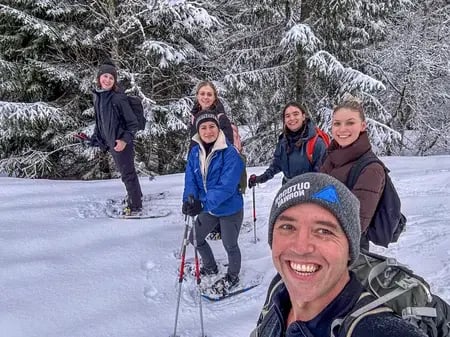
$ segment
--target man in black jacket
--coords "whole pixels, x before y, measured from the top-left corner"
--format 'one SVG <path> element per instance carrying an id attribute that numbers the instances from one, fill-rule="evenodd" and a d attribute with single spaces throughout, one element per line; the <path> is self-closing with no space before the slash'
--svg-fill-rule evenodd
<path id="1" fill-rule="evenodd" d="M 331 176 L 320 173 L 306 173 L 290 180 L 278 191 L 272 206 L 269 221 L 269 232 L 268 241 L 271 248 L 273 262 L 278 273 L 270 285 L 265 305 L 260 315 L 256 329 L 252 332 L 251 337 L 318 337 L 333 336 L 384 337 L 393 336 L 425 337 L 423 332 L 403 319 L 393 314 L 391 309 L 384 306 L 379 307 L 368 314 L 358 317 L 351 326 L 341 325 L 342 319 L 366 303 L 369 295 L 349 268 L 356 260 L 359 254 L 360 227 L 359 218 L 359 201 L 344 185 Z"/>

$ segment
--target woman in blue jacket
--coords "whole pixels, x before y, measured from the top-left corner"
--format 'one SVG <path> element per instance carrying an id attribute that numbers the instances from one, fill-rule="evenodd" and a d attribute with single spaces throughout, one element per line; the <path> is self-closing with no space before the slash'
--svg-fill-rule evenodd
<path id="1" fill-rule="evenodd" d="M 213 275 L 218 273 L 217 265 L 211 249 L 205 238 L 216 226 L 220 226 L 223 244 L 228 256 L 228 269 L 226 275 L 215 283 L 212 288 L 218 293 L 225 293 L 238 284 L 241 265 L 241 255 L 238 243 L 238 238 L 243 219 L 243 199 L 238 187 L 240 178 L 244 165 L 236 148 L 227 141 L 223 132 L 219 127 L 218 117 L 211 111 L 203 111 L 196 117 L 196 126 L 197 132 L 193 138 L 196 144 L 189 153 L 185 176 L 185 181 L 182 210 L 184 214 L 197 217 L 194 225 L 196 234 L 197 248 L 202 260 L 202 267 L 200 271 L 201 275 Z M 193 236 L 192 231 L 189 240 L 193 244 Z M 189 200 L 191 195 L 194 200 Z"/>
<path id="2" fill-rule="evenodd" d="M 321 137 L 317 138 L 312 154 L 312 158 L 308 158 L 306 149 L 308 141 L 316 136 L 317 131 L 313 122 L 308 118 L 305 108 L 296 102 L 291 102 L 284 107 L 282 115 L 283 121 L 283 132 L 280 136 L 275 151 L 272 163 L 262 175 L 251 175 L 248 182 L 248 187 L 252 188 L 258 183 L 263 183 L 273 178 L 276 173 L 283 172 L 283 184 L 288 180 L 298 175 L 308 172 L 318 172 L 322 162 L 323 158 L 326 153 L 326 145 L 324 141 Z"/>

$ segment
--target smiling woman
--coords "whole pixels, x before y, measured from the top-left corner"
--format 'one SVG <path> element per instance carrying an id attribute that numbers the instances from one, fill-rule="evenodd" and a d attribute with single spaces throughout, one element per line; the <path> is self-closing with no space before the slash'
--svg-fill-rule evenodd
<path id="1" fill-rule="evenodd" d="M 277 173 L 282 172 L 284 173 L 283 183 L 292 178 L 306 172 L 317 172 L 319 169 L 326 151 L 326 143 L 322 138 L 317 136 L 317 129 L 311 119 L 309 118 L 305 107 L 296 102 L 291 102 L 286 105 L 282 111 L 283 133 L 279 136 L 279 140 L 274 153 L 274 157 L 271 164 L 261 176 L 252 175 L 247 183 L 250 189 L 258 183 L 263 183 L 273 178 Z M 308 143 L 314 139 L 316 139 L 315 145 L 311 148 L 312 157 L 307 153 Z"/>
<path id="2" fill-rule="evenodd" d="M 230 119 L 226 116 L 224 107 L 218 96 L 218 92 L 216 86 L 210 81 L 203 81 L 197 84 L 194 105 L 191 111 L 192 116 L 191 121 L 190 135 L 191 137 L 190 150 L 196 143 L 191 139 L 197 133 L 196 120 L 200 113 L 207 110 L 215 114 L 219 123 L 219 128 L 223 131 L 226 138 L 232 145 L 234 141 L 233 131 Z"/>
<path id="3" fill-rule="evenodd" d="M 127 192 L 127 203 L 123 211 L 123 215 L 129 216 L 139 215 L 142 210 L 142 193 L 138 177 L 135 169 L 134 162 L 135 153 L 134 148 L 134 136 L 139 126 L 137 118 L 132 109 L 126 96 L 117 84 L 117 70 L 114 64 L 108 60 L 99 67 L 96 78 L 97 87 L 93 91 L 93 99 L 96 122 L 93 135 L 91 137 L 90 145 L 99 147 L 104 151 L 108 151 L 112 156 L 118 171 L 119 171 Z"/>
<path id="4" fill-rule="evenodd" d="M 362 156 L 371 155 L 376 156 L 372 151 L 368 136 L 366 129 L 366 123 L 362 103 L 360 100 L 352 96 L 348 96 L 339 104 L 333 109 L 332 130 L 333 140 L 328 149 L 327 156 L 320 171 L 329 174 L 345 184 L 351 169 Z M 362 230 L 361 247 L 369 250 L 369 243 L 367 237 L 367 229 L 372 219 L 383 191 L 385 183 L 385 171 L 382 165 L 376 162 L 368 165 L 364 168 L 356 182 L 352 188 L 352 191 L 360 201 L 361 205 L 360 210 L 360 221 Z"/>
<path id="5" fill-rule="evenodd" d="M 226 276 L 216 281 L 212 287 L 212 291 L 222 296 L 238 285 L 241 266 L 241 253 L 238 243 L 238 239 L 243 219 L 243 197 L 239 190 L 239 181 L 244 165 L 239 153 L 235 147 L 226 142 L 224 133 L 219 128 L 219 122 L 216 116 L 212 111 L 206 110 L 199 113 L 196 119 L 196 126 L 197 132 L 193 139 L 196 144 L 189 153 L 185 176 L 185 181 L 182 210 L 184 214 L 197 217 L 189 239 L 191 243 L 195 244 L 202 258 L 202 267 L 199 274 L 206 275 L 218 274 L 218 267 L 211 248 L 205 239 L 210 232 L 218 226 L 220 228 L 222 241 L 228 256 L 228 266 Z"/>

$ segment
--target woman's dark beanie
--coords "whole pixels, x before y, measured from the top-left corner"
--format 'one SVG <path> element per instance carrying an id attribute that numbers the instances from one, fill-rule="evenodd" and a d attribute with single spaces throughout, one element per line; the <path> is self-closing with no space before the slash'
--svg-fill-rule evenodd
<path id="1" fill-rule="evenodd" d="M 196 118 L 195 122 L 197 133 L 201 124 L 208 121 L 210 122 L 214 122 L 217 126 L 219 129 L 219 122 L 217 117 L 215 113 L 208 110 L 204 110 L 206 111 L 201 111 L 197 117 Z"/>
<path id="2" fill-rule="evenodd" d="M 97 80 L 99 79 L 102 74 L 111 74 L 114 78 L 114 82 L 116 85 L 117 81 L 117 70 L 115 66 L 112 61 L 108 60 L 101 65 L 100 66 L 97 75 Z"/>

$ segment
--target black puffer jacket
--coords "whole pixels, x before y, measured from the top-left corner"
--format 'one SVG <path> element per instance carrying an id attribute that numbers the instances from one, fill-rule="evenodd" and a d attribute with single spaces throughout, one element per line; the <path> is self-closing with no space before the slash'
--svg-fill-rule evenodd
<path id="1" fill-rule="evenodd" d="M 120 139 L 129 144 L 133 141 L 134 134 L 138 129 L 138 121 L 128 102 L 127 96 L 119 89 L 118 91 L 97 89 L 93 91 L 96 123 L 93 135 L 91 138 L 91 145 L 98 146 L 104 150 L 108 150 L 114 148 L 116 140 Z"/>

